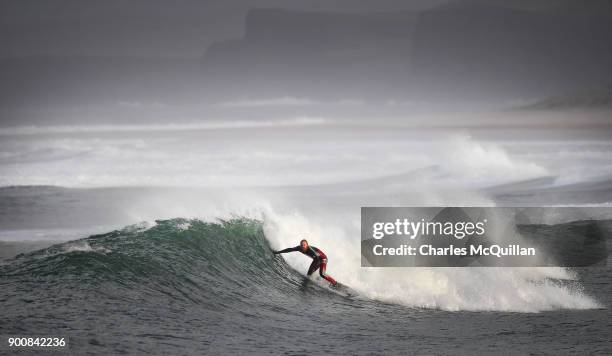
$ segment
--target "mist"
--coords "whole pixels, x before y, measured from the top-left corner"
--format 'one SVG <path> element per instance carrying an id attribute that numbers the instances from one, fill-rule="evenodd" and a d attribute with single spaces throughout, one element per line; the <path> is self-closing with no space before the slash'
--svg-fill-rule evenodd
<path id="1" fill-rule="evenodd" d="M 59 7 L 42 1 L 2 2 L 3 47 L 0 51 L 0 126 L 16 127 L 21 126 L 188 123 L 225 120 L 281 120 L 309 117 L 336 119 L 361 119 L 372 123 L 382 118 L 414 120 L 426 125 L 438 118 L 427 114 L 494 111 L 534 106 L 540 110 L 578 107 L 591 110 L 609 109 L 612 53 L 608 46 L 612 31 L 607 2 L 595 1 L 486 2 L 467 0 L 452 1 L 368 2 L 285 2 L 259 1 L 201 2 L 184 1 L 178 6 L 165 6 L 163 2 L 86 2 L 62 1 Z"/>

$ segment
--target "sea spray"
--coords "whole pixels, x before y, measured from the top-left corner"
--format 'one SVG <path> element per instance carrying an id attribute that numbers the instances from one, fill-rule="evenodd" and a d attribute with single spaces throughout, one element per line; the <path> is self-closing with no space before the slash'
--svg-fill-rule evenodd
<path id="1" fill-rule="evenodd" d="M 558 309 L 587 309 L 600 307 L 597 301 L 578 290 L 554 281 L 560 279 L 573 279 L 573 274 L 566 269 L 537 267 L 529 268 L 368 268 L 360 267 L 359 220 L 348 220 L 343 223 L 337 220 L 333 223 L 323 216 L 318 220 L 295 213 L 286 215 L 268 213 L 265 225 L 266 237 L 270 240 L 272 247 L 295 246 L 301 237 L 308 238 L 310 243 L 323 249 L 329 258 L 327 272 L 335 278 L 371 298 L 418 308 L 433 308 L 445 310 L 535 312 Z M 290 265 L 298 271 L 306 271 L 308 261 L 298 254 L 285 256 Z"/>

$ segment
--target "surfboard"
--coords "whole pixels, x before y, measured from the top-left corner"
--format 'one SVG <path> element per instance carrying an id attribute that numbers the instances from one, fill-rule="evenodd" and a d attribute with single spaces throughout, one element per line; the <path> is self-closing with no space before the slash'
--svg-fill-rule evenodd
<path id="1" fill-rule="evenodd" d="M 336 293 L 346 297 L 353 297 L 357 295 L 357 293 L 347 286 L 338 282 L 336 285 L 331 285 L 331 284 L 327 287 Z"/>
<path id="2" fill-rule="evenodd" d="M 307 276 L 305 276 L 302 284 L 302 288 L 305 288 L 308 284 L 313 283 L 317 286 L 321 288 L 327 288 L 332 292 L 341 296 L 349 298 L 354 297 L 358 295 L 358 293 L 347 286 L 339 282 L 335 286 L 329 283 L 323 279 L 318 277 L 314 279 Z"/>

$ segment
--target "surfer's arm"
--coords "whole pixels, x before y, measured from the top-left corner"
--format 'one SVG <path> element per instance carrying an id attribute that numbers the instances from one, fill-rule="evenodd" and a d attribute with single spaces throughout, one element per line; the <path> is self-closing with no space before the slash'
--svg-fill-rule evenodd
<path id="1" fill-rule="evenodd" d="M 280 254 L 289 252 L 293 252 L 298 251 L 300 250 L 300 246 L 297 246 L 292 248 L 288 248 L 278 251 L 273 251 L 274 254 Z"/>

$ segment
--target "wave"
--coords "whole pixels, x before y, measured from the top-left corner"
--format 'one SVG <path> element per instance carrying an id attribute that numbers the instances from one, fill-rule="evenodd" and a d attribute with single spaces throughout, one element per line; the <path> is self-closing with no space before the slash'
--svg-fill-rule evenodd
<path id="1" fill-rule="evenodd" d="M 45 185 L 82 188 L 128 186 L 199 187 L 276 187 L 329 185 L 371 180 L 370 185 L 384 184 L 383 191 L 420 192 L 418 185 L 429 184 L 456 190 L 469 190 L 551 175 L 541 163 L 515 156 L 502 146 L 486 142 L 480 142 L 464 135 L 433 135 L 431 140 L 414 141 L 398 139 L 397 129 L 381 128 L 380 137 L 360 139 L 368 129 L 352 126 L 336 126 L 331 122 L 309 119 L 305 121 L 269 122 L 252 123 L 262 127 L 255 136 L 238 129 L 211 131 L 188 126 L 168 126 L 32 128 L 32 137 L 8 136 L 0 144 L 0 186 Z M 26 134 L 30 129 L 11 131 L 6 128 L 5 132 Z M 400 178 L 388 179 L 378 182 L 371 181 L 381 177 Z M 330 132 L 334 132 L 334 142 L 328 142 Z M 218 127 L 232 127 L 232 121 Z M 409 176 L 397 176 L 407 172 L 416 173 Z M 348 185 L 341 190 L 360 188 Z"/>
<path id="2" fill-rule="evenodd" d="M 102 286 L 112 284 L 113 288 L 104 287 L 108 298 L 123 298 L 124 294 L 134 291 L 201 303 L 222 304 L 225 298 L 235 298 L 248 304 L 248 289 L 265 287 L 274 290 L 287 290 L 287 285 L 299 283 L 303 279 L 282 260 L 274 257 L 264 236 L 261 223 L 250 219 L 242 218 L 218 223 L 209 223 L 198 220 L 176 219 L 159 221 L 150 228 L 136 225 L 83 239 L 60 244 L 42 250 L 20 255 L 0 268 L 1 274 L 14 284 L 26 283 L 30 280 L 46 280 L 58 289 L 70 288 L 70 282 L 78 281 L 79 289 L 98 290 Z"/>
<path id="3" fill-rule="evenodd" d="M 252 306 L 254 293 L 263 297 L 273 295 L 279 298 L 300 298 L 305 291 L 320 294 L 322 298 L 341 298 L 317 283 L 307 283 L 300 263 L 295 263 L 298 253 L 285 259 L 271 254 L 271 246 L 290 243 L 285 234 L 278 236 L 284 229 L 295 226 L 289 218 L 283 221 L 290 224 L 281 229 L 277 222 L 272 227 L 268 222 L 241 217 L 215 222 L 207 222 L 196 219 L 177 219 L 159 220 L 152 226 L 136 225 L 79 240 L 56 245 L 42 250 L 20 255 L 0 267 L 0 274 L 6 277 L 4 287 L 18 289 L 31 282 L 55 290 L 76 289 L 93 293 L 103 293 L 100 297 L 138 300 L 143 294 L 162 296 L 208 305 L 211 309 L 220 308 L 231 300 L 233 304 Z M 450 311 L 467 310 L 476 311 L 480 310 L 534 312 L 561 308 L 572 309 L 599 308 L 598 302 L 583 294 L 566 270 L 558 268 L 403 268 L 372 269 L 355 266 L 352 251 L 340 240 L 325 245 L 330 261 L 329 273 L 358 292 L 364 298 L 400 304 L 408 307 L 441 309 Z"/>

